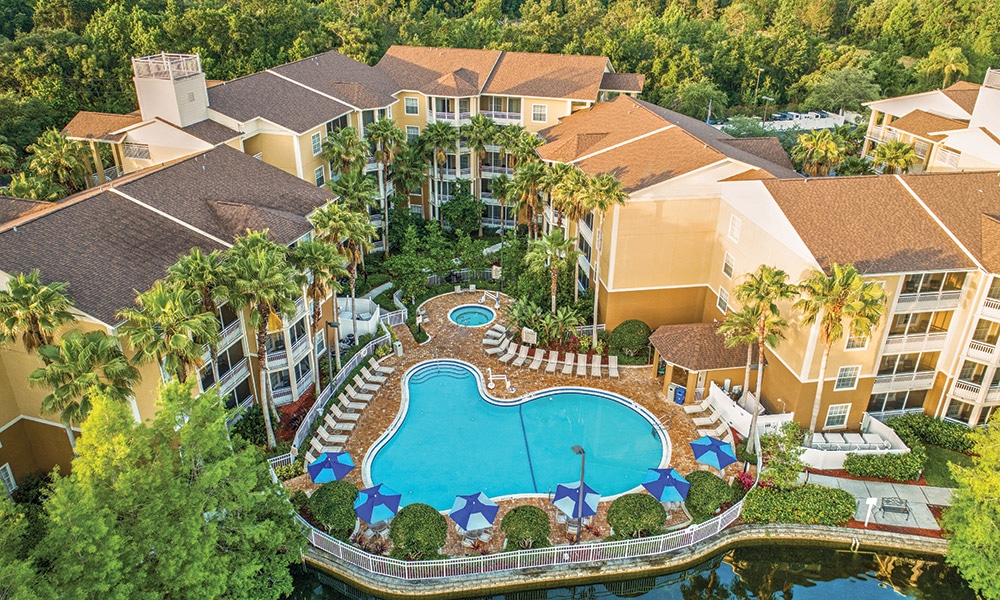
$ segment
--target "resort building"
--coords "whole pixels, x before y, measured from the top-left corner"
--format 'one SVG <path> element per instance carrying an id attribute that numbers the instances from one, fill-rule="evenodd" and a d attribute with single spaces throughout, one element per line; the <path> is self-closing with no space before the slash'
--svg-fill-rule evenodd
<path id="1" fill-rule="evenodd" d="M 982 85 L 960 81 L 945 89 L 864 103 L 872 111 L 861 156 L 870 156 L 873 149 L 884 142 L 901 141 L 911 145 L 919 159 L 910 169 L 910 173 L 986 170 L 1000 170 L 1000 69 L 989 69 Z"/>
<path id="2" fill-rule="evenodd" d="M 121 323 L 117 312 L 134 305 L 135 295 L 166 275 L 166 269 L 194 247 L 208 252 L 230 248 L 234 239 L 250 230 L 267 230 L 272 241 L 290 246 L 311 235 L 312 227 L 306 216 L 335 199 L 333 195 L 225 145 L 191 157 L 128 175 L 51 204 L 0 197 L 0 288 L 15 274 L 39 270 L 43 283 L 66 282 L 75 304 L 76 327 L 84 331 L 98 330 L 113 334 Z M 57 415 L 41 412 L 41 401 L 48 391 L 27 386 L 27 375 L 43 364 L 37 355 L 27 352 L 19 340 L 0 349 L 0 466 L 14 481 L 33 471 L 47 471 L 58 463 L 67 472 L 71 456 L 67 434 Z M 296 313 L 275 321 L 267 338 L 269 390 L 277 404 L 291 402 L 310 390 L 317 372 L 310 349 L 325 350 L 324 331 L 312 332 L 308 298 L 296 299 Z M 197 377 L 200 391 L 216 386 L 228 409 L 249 405 L 259 392 L 256 337 L 239 308 L 223 304 L 219 311 L 218 382 L 214 381 L 212 358 L 206 346 Z M 157 387 L 164 377 L 157 365 L 141 366 L 142 381 L 134 390 L 131 407 L 137 421 L 152 418 Z M 323 307 L 324 320 L 333 318 L 329 301 Z"/>

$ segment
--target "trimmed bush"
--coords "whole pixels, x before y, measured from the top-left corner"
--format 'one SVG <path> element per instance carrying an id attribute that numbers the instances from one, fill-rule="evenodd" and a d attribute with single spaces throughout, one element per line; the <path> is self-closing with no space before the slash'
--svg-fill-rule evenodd
<path id="1" fill-rule="evenodd" d="M 303 490 L 295 490 L 290 497 L 290 502 L 297 512 L 309 504 L 309 497 Z"/>
<path id="2" fill-rule="evenodd" d="M 895 481 L 909 481 L 917 478 L 924 465 L 926 458 L 926 452 L 923 445 L 918 441 L 910 442 L 911 452 L 904 454 L 864 455 L 850 453 L 844 463 L 844 468 L 851 476 L 894 480 Z"/>
<path id="3" fill-rule="evenodd" d="M 969 453 L 972 449 L 972 441 L 969 428 L 965 425 L 945 421 L 928 416 L 921 413 L 912 413 L 887 419 L 886 424 L 894 429 L 909 446 L 908 438 L 915 438 L 925 443 L 961 453 Z"/>
<path id="4" fill-rule="evenodd" d="M 747 493 L 743 503 L 742 518 L 749 523 L 787 523 L 833 525 L 843 525 L 855 515 L 856 501 L 853 495 L 844 490 L 807 484 L 801 486 L 785 489 L 758 486 Z"/>
<path id="5" fill-rule="evenodd" d="M 431 560 L 439 558 L 439 549 L 444 545 L 447 535 L 447 524 L 444 516 L 429 505 L 417 503 L 409 505 L 400 510 L 390 523 L 389 536 L 393 543 L 393 549 L 390 556 L 405 560 Z"/>
<path id="6" fill-rule="evenodd" d="M 617 535 L 632 538 L 644 537 L 658 533 L 666 523 L 666 513 L 662 504 L 649 494 L 635 493 L 621 496 L 614 500 L 608 509 L 607 520 Z"/>
<path id="7" fill-rule="evenodd" d="M 548 514 L 540 508 L 533 506 L 519 506 L 506 513 L 501 522 L 501 529 L 506 535 L 506 548 L 511 550 L 546 547 L 550 545 L 549 539 L 551 528 Z"/>
<path id="8" fill-rule="evenodd" d="M 359 492 L 353 483 L 342 480 L 328 483 L 323 485 L 310 496 L 308 504 L 309 509 L 316 521 L 332 536 L 343 541 L 348 541 L 357 521 L 353 506 Z"/>
<path id="9" fill-rule="evenodd" d="M 258 446 L 264 446 L 266 443 L 266 429 L 262 412 L 259 406 L 253 405 L 245 412 L 240 420 L 232 427 L 231 432 L 234 435 L 238 435 L 252 444 Z"/>
<path id="10" fill-rule="evenodd" d="M 733 488 L 725 483 L 721 478 L 708 471 L 695 471 L 685 477 L 691 485 L 685 504 L 695 523 L 700 523 L 714 516 L 719 508 L 724 504 L 735 501 Z"/>
<path id="11" fill-rule="evenodd" d="M 608 338 L 612 353 L 621 353 L 630 356 L 635 356 L 642 352 L 648 345 L 651 332 L 650 328 L 647 324 L 640 320 L 629 320 L 621 323 L 611 332 Z"/>

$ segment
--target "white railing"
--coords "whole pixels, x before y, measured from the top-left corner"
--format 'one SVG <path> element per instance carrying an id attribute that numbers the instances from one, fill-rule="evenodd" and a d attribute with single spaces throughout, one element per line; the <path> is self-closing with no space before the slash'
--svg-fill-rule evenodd
<path id="1" fill-rule="evenodd" d="M 267 353 L 266 364 L 268 370 L 273 369 L 287 367 L 289 363 L 287 351 L 283 349 L 279 351 L 270 351 Z"/>
<path id="2" fill-rule="evenodd" d="M 309 347 L 308 342 L 308 335 L 303 334 L 293 343 L 291 351 L 291 355 L 293 360 L 301 356 L 301 349 Z"/>
<path id="3" fill-rule="evenodd" d="M 298 394 L 301 395 L 306 391 L 311 388 L 314 382 L 313 375 L 312 371 L 308 371 L 302 378 L 296 380 L 296 389 Z"/>
<path id="4" fill-rule="evenodd" d="M 403 309 L 381 314 L 379 318 L 380 322 L 391 327 L 405 324 L 408 317 L 408 310 L 404 307 Z"/>
<path id="5" fill-rule="evenodd" d="M 996 356 L 997 351 L 997 347 L 995 344 L 991 344 L 974 340 L 970 340 L 967 350 L 967 354 L 971 359 L 987 362 L 992 362 Z"/>
<path id="6" fill-rule="evenodd" d="M 981 385 L 971 382 L 961 380 L 957 380 L 954 385 L 952 395 L 958 398 L 974 401 L 977 400 L 981 390 Z"/>
<path id="7" fill-rule="evenodd" d="M 984 79 L 984 86 L 989 88 L 996 89 L 1000 90 L 1000 69 L 995 68 L 991 68 L 987 70 L 986 75 Z"/>
<path id="8" fill-rule="evenodd" d="M 578 333 L 582 335 L 593 335 L 593 325 L 585 325 L 583 326 L 579 326 L 575 328 Z M 597 332 L 606 331 L 606 324 L 597 324 Z"/>
<path id="9" fill-rule="evenodd" d="M 465 282 L 479 280 L 488 280 L 492 279 L 492 270 L 488 269 L 476 271 L 467 269 L 461 269 L 450 272 L 448 276 L 444 277 L 437 275 L 431 275 L 428 279 L 427 286 L 439 285 L 444 283 L 448 283 L 447 279 L 449 277 L 457 282 Z"/>
<path id="10" fill-rule="evenodd" d="M 1000 300 L 991 298 L 986 298 L 983 304 L 982 311 L 983 316 L 996 319 L 1000 319 Z"/>
<path id="11" fill-rule="evenodd" d="M 248 362 L 247 358 L 243 358 L 226 373 L 220 376 L 219 390 L 222 395 L 230 391 L 233 386 L 244 378 L 249 374 Z"/>
<path id="12" fill-rule="evenodd" d="M 237 320 L 219 332 L 219 339 L 217 347 L 219 351 L 226 349 L 236 341 L 241 335 L 240 321 Z M 202 350 L 203 360 L 208 361 L 212 358 L 210 354 L 211 350 L 208 344 L 204 344 Z"/>
<path id="13" fill-rule="evenodd" d="M 898 391 L 929 389 L 933 386 L 935 375 L 935 371 L 920 371 L 922 372 L 894 374 L 877 375 L 873 387 L 872 393 L 884 393 Z"/>
<path id="14" fill-rule="evenodd" d="M 446 120 L 453 121 L 455 118 L 455 112 L 446 112 L 434 111 L 434 115 L 437 120 Z"/>
<path id="15" fill-rule="evenodd" d="M 521 113 L 497 111 L 480 111 L 480 114 L 495 120 L 508 120 L 519 121 L 521 118 Z"/>
<path id="16" fill-rule="evenodd" d="M 958 306 L 961 298 L 962 290 L 955 290 L 951 291 L 914 293 L 904 293 L 899 295 L 896 305 L 896 310 L 904 309 L 907 310 L 952 309 Z"/>
<path id="17" fill-rule="evenodd" d="M 513 169 L 507 167 L 499 166 L 487 165 L 483 165 L 482 169 L 482 173 L 491 175 L 494 174 L 503 174 L 510 175 L 513 173 Z"/>
<path id="18" fill-rule="evenodd" d="M 945 165 L 954 168 L 958 168 L 960 157 L 960 153 L 949 150 L 945 148 L 939 148 L 936 155 L 935 160 L 936 163 Z"/>
<path id="19" fill-rule="evenodd" d="M 290 403 L 293 398 L 293 394 L 292 389 L 290 387 L 274 390 L 272 393 L 273 400 L 276 406 Z"/>
<path id="20" fill-rule="evenodd" d="M 104 169 L 104 177 L 106 181 L 110 181 L 120 176 L 121 174 L 116 165 L 108 168 Z M 90 176 L 94 186 L 96 186 L 100 183 L 98 174 L 96 172 Z"/>
<path id="21" fill-rule="evenodd" d="M 884 352 L 889 353 L 915 352 L 934 351 L 943 349 L 947 338 L 947 331 L 943 332 L 934 332 L 896 336 L 889 336 L 885 343 Z"/>

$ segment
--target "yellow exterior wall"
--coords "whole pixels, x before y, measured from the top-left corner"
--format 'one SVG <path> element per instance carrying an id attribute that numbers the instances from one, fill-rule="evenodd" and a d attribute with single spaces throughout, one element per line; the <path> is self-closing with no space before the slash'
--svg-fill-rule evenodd
<path id="1" fill-rule="evenodd" d="M 331 175 L 328 162 L 322 158 L 322 148 L 319 154 L 313 155 L 311 136 L 319 133 L 321 142 L 326 138 L 326 132 L 325 125 L 309 131 L 295 138 L 297 145 L 298 143 L 302 165 L 302 179 L 315 184 L 315 170 L 320 166 L 324 167 L 324 180 L 329 182 Z"/>
<path id="2" fill-rule="evenodd" d="M 554 125 L 558 123 L 559 119 L 570 114 L 571 110 L 571 101 L 563 99 L 550 99 L 522 97 L 521 100 L 522 119 L 524 127 L 529 131 L 536 132 Z M 547 119 L 543 122 L 536 122 L 532 120 L 532 106 L 534 104 L 546 106 L 547 112 Z"/>
<path id="3" fill-rule="evenodd" d="M 57 464 L 60 468 L 61 474 L 66 475 L 70 471 L 72 452 L 65 429 L 58 423 L 48 424 L 26 419 L 21 419 L 0 432 L 0 466 L 8 462 L 16 482 L 20 482 L 23 477 L 31 473 L 40 471 L 49 472 Z"/>
<path id="4" fill-rule="evenodd" d="M 701 322 L 704 305 L 708 291 L 706 287 L 700 286 L 629 292 L 612 292 L 609 297 L 606 289 L 602 284 L 601 291 L 599 321 L 605 322 L 608 332 L 625 320 L 636 319 L 642 320 L 654 330 L 661 325 Z"/>
<path id="5" fill-rule="evenodd" d="M 427 98 L 422 94 L 414 92 L 403 92 L 396 95 L 400 101 L 393 106 L 393 118 L 401 129 L 405 132 L 406 126 L 416 126 L 423 130 L 427 123 Z M 409 115 L 405 114 L 405 98 L 416 98 L 418 105 L 418 115 Z M 476 108 L 478 111 L 478 102 Z"/>
<path id="6" fill-rule="evenodd" d="M 244 140 L 244 152 L 251 155 L 263 153 L 262 159 L 269 164 L 298 177 L 295 160 L 294 149 L 295 136 L 260 133 Z M 309 156 L 311 157 L 311 150 Z"/>

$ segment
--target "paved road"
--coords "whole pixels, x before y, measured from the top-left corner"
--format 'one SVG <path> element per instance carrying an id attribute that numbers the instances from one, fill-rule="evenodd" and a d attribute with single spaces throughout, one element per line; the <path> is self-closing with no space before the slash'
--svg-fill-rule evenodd
<path id="1" fill-rule="evenodd" d="M 864 521 L 867 511 L 866 499 L 870 497 L 876 498 L 897 497 L 907 501 L 910 509 L 910 514 L 882 513 L 876 506 L 872 513 L 871 522 L 885 524 L 934 530 L 940 529 L 927 505 L 950 506 L 953 489 L 895 483 L 862 481 L 812 474 L 808 478 L 808 482 L 823 486 L 842 489 L 853 494 L 858 503 L 854 519 Z"/>

